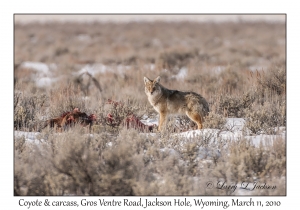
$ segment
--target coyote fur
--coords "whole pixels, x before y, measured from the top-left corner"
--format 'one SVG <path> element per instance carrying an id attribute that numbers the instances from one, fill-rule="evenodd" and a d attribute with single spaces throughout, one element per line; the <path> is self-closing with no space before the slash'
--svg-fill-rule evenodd
<path id="1" fill-rule="evenodd" d="M 156 79 L 152 80 L 146 77 L 144 77 L 145 88 L 145 92 L 148 97 L 150 103 L 153 107 L 159 114 L 159 123 L 158 130 L 161 131 L 165 125 L 166 118 L 168 114 L 186 114 L 192 121 L 196 123 L 199 129 L 203 128 L 204 117 L 209 113 L 209 107 L 207 101 L 200 95 L 196 93 L 192 92 L 183 92 L 176 90 L 170 90 L 164 87 L 160 83 L 160 75 Z"/>

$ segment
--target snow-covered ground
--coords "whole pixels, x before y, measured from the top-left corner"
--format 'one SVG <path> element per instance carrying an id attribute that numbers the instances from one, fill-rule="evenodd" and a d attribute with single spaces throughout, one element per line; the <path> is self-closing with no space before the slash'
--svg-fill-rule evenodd
<path id="1" fill-rule="evenodd" d="M 184 80 L 187 75 L 187 68 L 186 67 L 182 67 L 177 74 L 172 76 L 172 78 L 174 78 L 178 80 Z"/>
<path id="2" fill-rule="evenodd" d="M 245 121 L 243 118 L 227 118 L 227 122 L 225 127 L 230 128 L 230 131 L 226 130 L 227 131 L 223 131 L 216 129 L 212 129 L 192 130 L 184 132 L 179 133 L 175 133 L 170 136 L 174 137 L 177 136 L 182 137 L 185 139 L 203 137 L 208 137 L 212 139 L 212 140 L 216 139 L 221 140 L 239 140 L 243 137 L 252 141 L 255 146 L 258 146 L 262 141 L 263 145 L 266 140 L 271 141 L 279 137 L 285 138 L 286 131 L 284 127 L 279 128 L 280 131 L 278 135 L 269 135 L 263 134 L 252 136 L 246 135 L 242 132 Z M 20 137 L 24 136 L 26 141 L 33 142 L 41 142 L 38 137 L 40 133 L 38 132 L 33 132 L 15 131 L 15 137 Z M 153 119 L 149 118 L 147 119 L 141 120 L 144 124 L 149 125 L 158 125 L 158 119 Z"/>
<path id="3" fill-rule="evenodd" d="M 45 142 L 44 140 L 39 138 L 39 134 L 41 133 L 37 132 L 32 132 L 18 131 L 14 131 L 14 135 L 15 139 L 18 138 L 24 137 L 26 142 L 27 143 L 31 144 L 31 143 L 39 145 L 38 144 Z"/>
<path id="4" fill-rule="evenodd" d="M 94 64 L 88 64 L 86 65 L 77 72 L 74 73 L 74 75 L 79 75 L 83 73 L 87 72 L 93 76 L 94 76 L 99 73 L 114 72 L 120 74 L 121 76 L 124 72 L 125 71 L 131 68 L 131 66 L 117 65 L 111 66 L 105 65 L 101 63 L 96 63 Z"/>
<path id="5" fill-rule="evenodd" d="M 37 87 L 45 87 L 53 85 L 53 84 L 61 82 L 60 80 L 64 77 L 59 74 L 57 74 L 58 69 L 59 70 L 57 65 L 53 63 L 54 64 L 48 64 L 40 62 L 29 61 L 25 61 L 20 64 L 20 68 L 23 69 L 29 69 L 31 70 L 31 74 L 29 78 L 35 83 Z M 122 76 L 124 75 L 125 71 L 131 68 L 131 66 L 121 65 L 105 65 L 101 63 L 96 63 L 94 64 L 88 64 L 84 66 L 78 71 L 73 73 L 72 75 L 76 77 L 86 72 L 93 76 L 97 74 L 102 74 L 108 72 L 115 72 Z"/>
<path id="6" fill-rule="evenodd" d="M 21 69 L 30 69 L 32 72 L 29 78 L 35 83 L 37 87 L 48 87 L 56 83 L 59 83 L 64 78 L 62 75 L 58 74 L 59 70 L 58 66 L 54 63 L 48 64 L 40 62 L 28 61 L 24 61 L 20 66 Z M 90 64 L 85 65 L 78 70 L 72 73 L 73 76 L 76 77 L 84 73 L 88 73 L 94 77 L 95 75 L 99 74 L 103 74 L 108 72 L 112 72 L 116 73 L 122 77 L 123 77 L 126 71 L 131 69 L 133 67 L 129 65 L 105 65 L 101 63 L 96 63 Z M 186 67 L 182 67 L 177 74 L 170 75 L 172 76 L 170 77 L 183 82 L 188 74 L 189 69 Z M 225 70 L 227 66 L 218 66 L 216 67 L 207 67 L 207 70 L 214 72 L 218 74 Z M 152 71 L 156 69 L 155 64 L 146 64 L 143 69 L 148 69 Z M 261 70 L 262 68 L 257 66 L 253 67 L 249 67 L 250 70 Z M 169 68 L 162 71 L 170 72 Z"/>
<path id="7" fill-rule="evenodd" d="M 21 63 L 20 68 L 29 69 L 32 71 L 31 78 L 35 83 L 37 87 L 44 87 L 49 86 L 58 81 L 58 77 L 57 79 L 54 75 L 54 71 L 57 70 L 57 65 L 53 63 L 48 65 L 48 64 L 40 62 L 26 61 Z"/>
<path id="8" fill-rule="evenodd" d="M 266 139 L 267 140 L 271 140 L 271 141 L 279 137 L 281 137 L 285 138 L 286 130 L 285 132 L 285 127 L 281 127 L 279 128 L 280 134 L 278 135 L 270 135 L 262 134 L 253 136 L 247 135 L 244 134 L 243 129 L 245 122 L 246 121 L 242 118 L 227 118 L 227 121 L 224 127 L 228 128 L 227 129 L 226 131 L 222 131 L 217 129 L 210 129 L 194 130 L 173 134 L 181 137 L 190 138 L 194 138 L 204 136 L 209 136 L 213 138 L 219 138 L 223 140 L 239 140 L 243 137 L 244 137 L 251 140 L 255 146 L 259 146 L 260 142 L 264 143 Z M 158 125 L 158 120 L 156 119 L 149 119 L 140 120 L 145 124 L 148 125 Z"/>

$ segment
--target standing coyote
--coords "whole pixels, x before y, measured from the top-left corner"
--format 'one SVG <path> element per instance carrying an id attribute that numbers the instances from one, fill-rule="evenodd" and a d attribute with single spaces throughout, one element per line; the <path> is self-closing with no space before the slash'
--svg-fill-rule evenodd
<path id="1" fill-rule="evenodd" d="M 207 101 L 200 95 L 196 93 L 192 92 L 183 92 L 176 90 L 170 90 L 164 87 L 160 83 L 160 75 L 156 79 L 152 80 L 146 77 L 144 77 L 145 88 L 145 92 L 148 97 L 149 102 L 153 107 L 160 115 L 159 119 L 159 123 L 158 130 L 161 131 L 165 123 L 168 114 L 185 114 L 193 121 L 198 125 L 198 129 L 202 129 L 202 125 L 205 117 L 209 111 L 209 107 Z"/>

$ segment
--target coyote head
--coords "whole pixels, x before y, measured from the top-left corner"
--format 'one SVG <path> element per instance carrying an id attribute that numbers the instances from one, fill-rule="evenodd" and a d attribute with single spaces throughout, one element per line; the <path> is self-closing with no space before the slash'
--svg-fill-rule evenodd
<path id="1" fill-rule="evenodd" d="M 161 88 L 159 84 L 160 78 L 160 77 L 159 75 L 156 79 L 152 80 L 148 79 L 150 78 L 144 77 L 145 89 L 145 93 L 148 95 L 156 95 L 161 92 L 161 91 L 160 87 Z"/>

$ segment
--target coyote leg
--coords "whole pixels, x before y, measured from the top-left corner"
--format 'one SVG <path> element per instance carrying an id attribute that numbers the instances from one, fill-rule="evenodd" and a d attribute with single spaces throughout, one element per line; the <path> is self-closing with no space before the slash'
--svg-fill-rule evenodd
<path id="1" fill-rule="evenodd" d="M 159 119 L 159 123 L 158 130 L 161 131 L 162 131 L 163 128 L 165 124 L 166 114 L 164 113 L 160 113 Z"/>
<path id="2" fill-rule="evenodd" d="M 186 112 L 186 114 L 191 120 L 197 124 L 198 128 L 198 129 L 202 129 L 203 127 L 202 122 L 203 124 L 203 121 L 201 115 L 198 113 Z"/>

